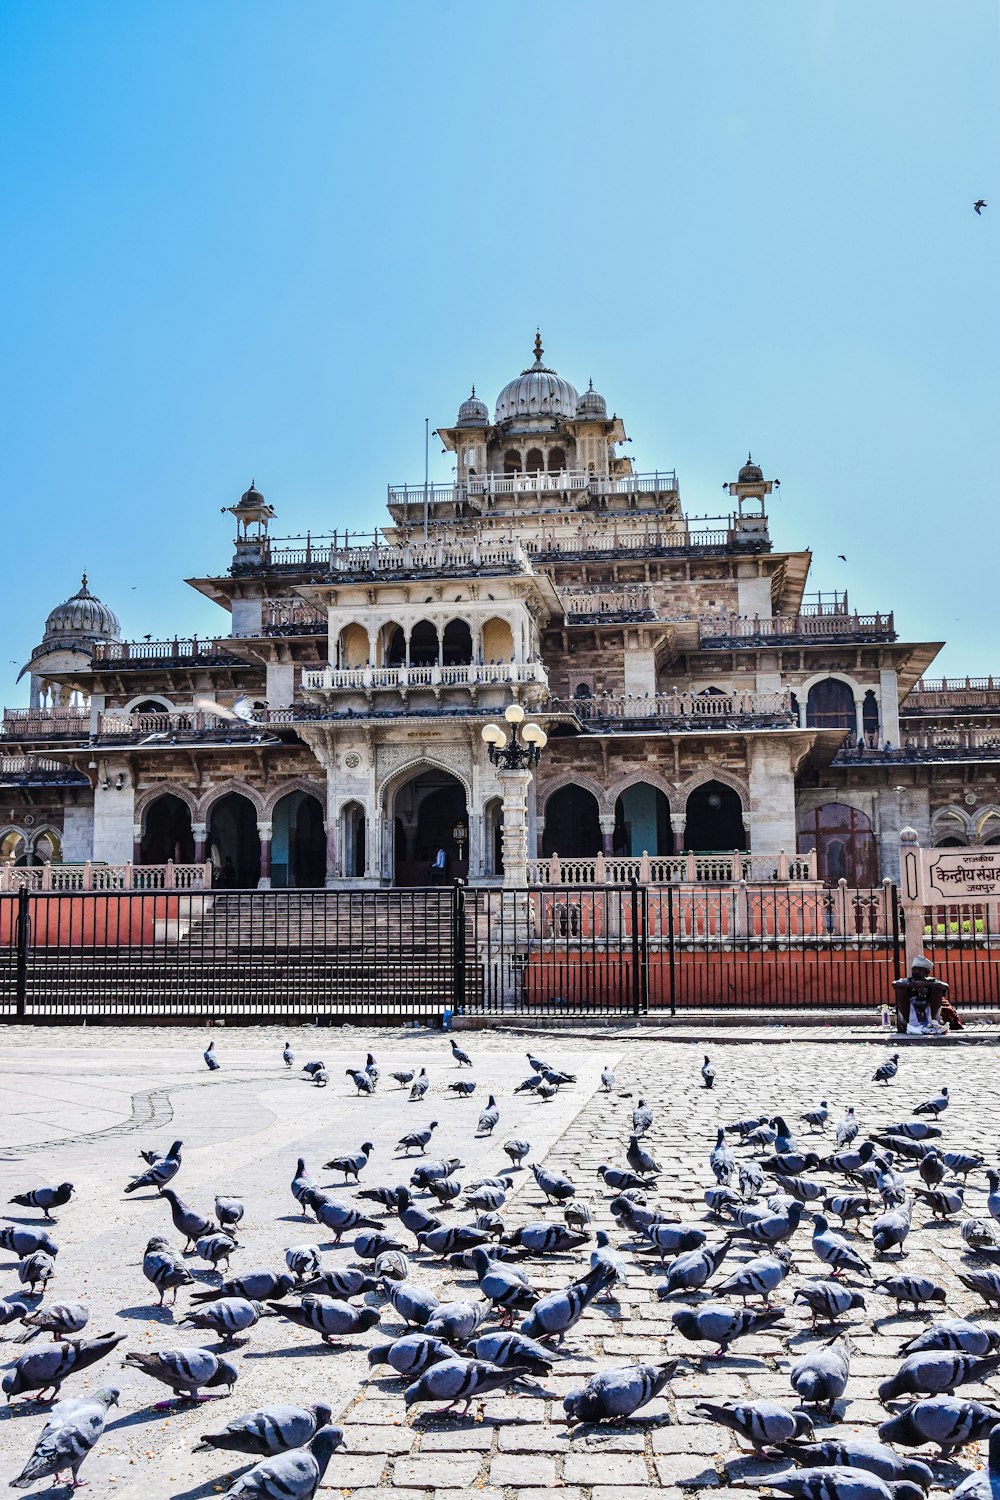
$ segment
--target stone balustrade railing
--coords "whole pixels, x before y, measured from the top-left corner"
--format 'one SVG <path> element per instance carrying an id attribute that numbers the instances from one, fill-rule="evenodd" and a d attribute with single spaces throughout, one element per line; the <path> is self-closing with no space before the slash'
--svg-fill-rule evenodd
<path id="1" fill-rule="evenodd" d="M 589 858 L 562 858 L 556 853 L 549 858 L 528 859 L 528 883 L 532 885 L 627 885 L 634 881 L 642 885 L 657 885 L 691 883 L 736 884 L 742 882 L 815 882 L 818 878 L 817 853 L 814 848 L 807 853 L 788 855 L 782 850 L 777 856 L 756 855 L 748 851 L 686 852 L 667 856 L 642 854 L 641 858 L 599 854 Z"/>
<path id="2" fill-rule="evenodd" d="M 610 588 L 568 588 L 560 590 L 560 599 L 567 619 L 625 615 L 655 615 L 657 611 L 652 586 L 643 584 Z"/>
<path id="3" fill-rule="evenodd" d="M 548 680 L 546 669 L 540 662 L 511 662 L 453 665 L 336 668 L 306 669 L 302 675 L 303 691 L 344 692 L 409 691 L 422 688 L 472 688 L 536 684 L 547 688 Z"/>
<path id="4" fill-rule="evenodd" d="M 726 616 L 703 620 L 700 624 L 701 646 L 709 647 L 777 639 L 878 639 L 895 638 L 893 613 L 864 614 L 824 611 L 766 617 Z"/>
<path id="5" fill-rule="evenodd" d="M 2 732 L 4 738 L 24 740 L 63 737 L 75 737 L 85 732 L 89 721 L 89 709 L 70 707 L 52 708 L 4 708 Z"/>
<path id="6" fill-rule="evenodd" d="M 932 714 L 938 712 L 952 712 L 958 710 L 1000 711 L 1000 679 L 988 677 L 922 679 L 916 683 L 900 707 L 900 714 L 904 717 L 912 713 Z"/>
<path id="7" fill-rule="evenodd" d="M 652 720 L 681 722 L 684 727 L 708 727 L 728 721 L 764 718 L 781 718 L 792 724 L 795 720 L 789 691 L 772 692 L 710 693 L 671 693 L 642 696 L 603 695 L 589 698 L 553 699 L 549 705 L 554 709 L 574 712 L 584 723 Z"/>
<path id="8" fill-rule="evenodd" d="M 34 866 L 0 865 L 0 893 L 26 888 L 32 891 L 53 892 L 186 891 L 211 891 L 213 867 L 211 863 L 176 863 L 172 861 L 157 865 L 112 865 L 88 861 L 78 864 L 56 864 L 49 862 Z"/>
<path id="9" fill-rule="evenodd" d="M 209 665 L 247 665 L 240 659 L 233 656 L 226 648 L 225 643 L 193 637 L 167 640 L 113 641 L 95 643 L 90 656 L 95 669 L 128 667 L 139 668 L 152 664 L 180 662 L 202 662 Z"/>

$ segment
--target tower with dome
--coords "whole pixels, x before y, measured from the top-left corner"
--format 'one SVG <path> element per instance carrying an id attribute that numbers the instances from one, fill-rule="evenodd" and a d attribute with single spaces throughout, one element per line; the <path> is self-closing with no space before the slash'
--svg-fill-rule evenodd
<path id="1" fill-rule="evenodd" d="M 386 525 L 362 537 L 333 514 L 329 535 L 278 537 L 275 523 L 294 514 L 294 497 L 268 498 L 254 482 L 225 510 L 237 523 L 230 566 L 188 582 L 219 607 L 219 632 L 210 638 L 124 639 L 116 613 L 92 594 L 89 582 L 51 612 L 28 664 L 28 705 L 4 710 L 0 864 L 38 864 L 34 834 L 43 815 L 48 861 L 191 872 L 218 888 L 424 885 L 442 848 L 448 877 L 485 885 L 502 879 L 501 787 L 480 730 L 516 702 L 542 722 L 549 741 L 528 793 L 529 874 L 542 883 L 570 869 L 592 879 L 598 855 L 617 878 L 797 878 L 871 886 L 898 873 L 898 830 L 909 823 L 926 843 L 999 841 L 1000 689 L 975 687 L 959 732 L 952 686 L 925 678 L 941 643 L 900 641 L 891 612 L 856 612 L 845 594 L 808 594 L 811 553 L 775 547 L 767 511 L 779 482 L 751 455 L 725 486 L 725 505 L 684 506 L 675 470 L 635 466 L 624 421 L 588 377 L 575 383 L 557 371 L 537 334 L 531 358 L 489 404 L 475 387 L 436 435 L 455 461 L 450 481 L 388 484 Z"/>

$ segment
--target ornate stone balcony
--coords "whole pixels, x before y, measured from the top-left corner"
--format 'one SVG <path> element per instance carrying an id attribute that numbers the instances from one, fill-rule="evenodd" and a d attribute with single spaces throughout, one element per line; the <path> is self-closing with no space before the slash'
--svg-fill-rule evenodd
<path id="1" fill-rule="evenodd" d="M 87 734 L 89 723 L 89 709 L 70 707 L 42 708 L 3 709 L 2 737 L 8 741 L 26 741 L 67 739 L 76 740 Z"/>
<path id="2" fill-rule="evenodd" d="M 262 631 L 265 636 L 306 635 L 325 635 L 327 630 L 327 613 L 299 597 L 298 596 L 264 599 L 262 607 Z"/>
<path id="3" fill-rule="evenodd" d="M 361 545 L 343 545 L 335 537 L 313 537 L 277 539 L 262 544 L 261 559 L 246 570 L 282 568 L 288 571 L 309 571 L 315 576 L 327 576 L 340 582 L 369 578 L 388 579 L 413 577 L 531 573 L 531 568 L 526 551 L 519 541 L 494 541 L 488 538 L 463 542 L 413 542 L 398 545 L 379 541 L 377 532 L 372 541 Z"/>
<path id="4" fill-rule="evenodd" d="M 204 741 L 234 743 L 253 742 L 277 727 L 287 727 L 293 723 L 295 715 L 293 708 L 256 711 L 254 723 L 243 723 L 197 710 L 131 714 L 113 711 L 101 713 L 98 720 L 98 740 L 103 744 L 112 743 L 124 746 L 139 743 L 154 735 L 159 742 L 185 742 Z"/>
<path id="5" fill-rule="evenodd" d="M 726 616 L 700 622 L 700 644 L 703 649 L 729 649 L 782 642 L 801 644 L 842 639 L 855 643 L 892 641 L 896 639 L 893 614 L 866 614 L 816 611 L 784 616 L 762 617 Z"/>
<path id="6" fill-rule="evenodd" d="M 132 669 L 138 670 L 163 666 L 228 666 L 245 667 L 247 663 L 229 652 L 223 644 L 210 640 L 203 640 L 194 637 L 155 641 L 151 640 L 102 642 L 94 645 L 91 658 L 93 671 Z"/>
<path id="7" fill-rule="evenodd" d="M 658 618 L 652 587 L 644 584 L 617 587 L 561 588 L 559 597 L 568 623 L 579 624 L 605 620 L 609 621 L 654 620 Z"/>
<path id="8" fill-rule="evenodd" d="M 50 862 L 32 866 L 0 866 L 0 892 L 14 891 L 25 888 L 30 891 L 57 892 L 92 891 L 102 892 L 135 891 L 212 891 L 212 868 L 211 862 L 191 864 L 169 862 L 161 865 L 110 865 L 88 861 L 78 864 L 55 864 Z"/>
<path id="9" fill-rule="evenodd" d="M 913 762 L 954 761 L 976 762 L 982 760 L 1000 759 L 1000 729 L 986 729 L 963 725 L 956 725 L 952 728 L 934 728 L 904 732 L 902 746 L 875 749 L 865 745 L 846 747 L 838 751 L 833 761 L 834 765 L 888 764 Z"/>
<path id="10" fill-rule="evenodd" d="M 732 694 L 673 693 L 639 697 L 605 695 L 591 698 L 551 699 L 547 706 L 550 711 L 573 713 L 585 728 L 600 730 L 620 728 L 699 732 L 742 731 L 753 728 L 787 728 L 798 727 L 789 692 L 745 692 Z"/>
<path id="11" fill-rule="evenodd" d="M 534 885 L 627 885 L 633 882 L 643 885 L 660 885 L 686 883 L 737 884 L 741 882 L 811 882 L 817 880 L 817 853 L 814 849 L 804 854 L 761 856 L 745 851 L 687 852 L 666 856 L 625 857 L 599 854 L 595 857 L 566 859 L 556 856 L 528 860 L 528 883 Z"/>
<path id="12" fill-rule="evenodd" d="M 551 473 L 547 472 L 505 474 L 493 473 L 473 476 L 464 484 L 413 484 L 389 485 L 387 491 L 388 506 L 422 510 L 426 501 L 428 506 L 447 504 L 461 505 L 479 499 L 488 501 L 494 498 L 520 495 L 575 494 L 585 491 L 595 497 L 677 494 L 678 490 L 677 471 L 661 471 L 612 477 L 595 475 L 588 472 L 565 470 Z"/>
<path id="13" fill-rule="evenodd" d="M 416 690 L 473 689 L 529 685 L 548 686 L 547 672 L 540 662 L 514 663 L 516 662 L 459 665 L 335 668 L 302 671 L 302 691 L 322 694 L 392 692 L 408 693 Z"/>
<path id="14" fill-rule="evenodd" d="M 89 786 L 87 777 L 64 764 L 32 755 L 0 755 L 0 786 Z"/>
<path id="15" fill-rule="evenodd" d="M 901 717 L 908 717 L 912 714 L 951 714 L 963 712 L 986 713 L 1000 713 L 1000 678 L 987 677 L 922 679 L 916 683 L 900 708 Z"/>

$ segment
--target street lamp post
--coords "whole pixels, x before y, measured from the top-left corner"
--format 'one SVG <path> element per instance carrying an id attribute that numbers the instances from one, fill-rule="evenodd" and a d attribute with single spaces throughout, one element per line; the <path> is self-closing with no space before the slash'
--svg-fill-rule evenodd
<path id="1" fill-rule="evenodd" d="M 497 724 L 487 724 L 482 731 L 482 737 L 487 746 L 490 760 L 496 767 L 503 796 L 503 842 L 504 885 L 510 887 L 527 886 L 528 832 L 527 802 L 532 770 L 538 764 L 541 751 L 547 742 L 547 735 L 539 724 L 525 721 L 525 711 L 519 704 L 511 704 L 503 714 L 510 733 Z"/>

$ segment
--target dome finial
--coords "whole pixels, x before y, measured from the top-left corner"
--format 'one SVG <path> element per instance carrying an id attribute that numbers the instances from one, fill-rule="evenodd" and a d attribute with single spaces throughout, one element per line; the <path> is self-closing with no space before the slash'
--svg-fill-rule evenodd
<path id="1" fill-rule="evenodd" d="M 81 592 L 84 593 L 88 592 L 88 576 L 87 571 L 85 568 L 82 573 L 81 582 Z"/>
<path id="2" fill-rule="evenodd" d="M 473 383 L 471 387 L 471 398 L 475 398 L 476 392 L 475 384 Z"/>
<path id="3" fill-rule="evenodd" d="M 544 353 L 540 331 L 540 327 L 536 327 L 536 334 L 534 344 L 534 352 L 536 364 L 541 364 L 542 357 Z"/>

